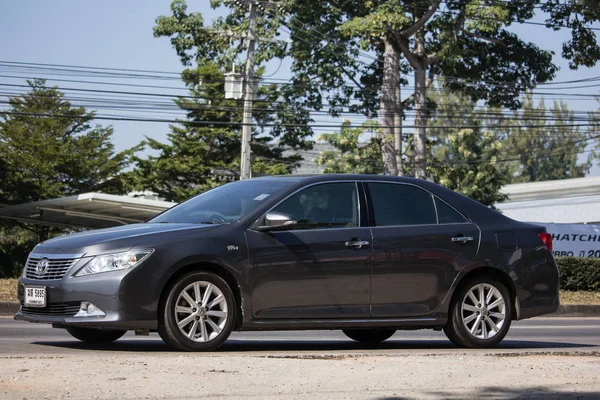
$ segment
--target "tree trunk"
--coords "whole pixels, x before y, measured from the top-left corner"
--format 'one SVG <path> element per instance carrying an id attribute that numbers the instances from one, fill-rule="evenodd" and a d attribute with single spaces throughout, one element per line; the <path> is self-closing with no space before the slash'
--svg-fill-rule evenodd
<path id="1" fill-rule="evenodd" d="M 403 116 L 402 109 L 401 90 L 399 82 L 396 89 L 396 93 L 397 105 L 396 112 L 394 118 L 394 125 L 395 147 L 396 155 L 397 175 L 403 177 L 404 173 L 402 157 L 402 132 Z"/>
<path id="2" fill-rule="evenodd" d="M 44 241 L 48 240 L 50 228 L 48 226 L 36 225 L 35 226 L 35 230 L 38 237 L 38 243 L 44 242 Z"/>
<path id="3" fill-rule="evenodd" d="M 382 129 L 381 148 L 384 170 L 385 175 L 398 175 L 398 170 L 396 158 L 395 137 L 395 119 L 397 112 L 397 107 L 398 101 L 396 88 L 399 88 L 399 53 L 387 37 L 383 39 L 385 46 L 383 78 L 380 105 L 380 125 Z"/>
<path id="4" fill-rule="evenodd" d="M 427 165 L 426 135 L 427 113 L 426 86 L 427 76 L 426 78 L 427 69 L 424 46 L 425 42 L 424 30 L 420 29 L 415 36 L 415 50 L 418 60 L 418 66 L 414 68 L 415 78 L 415 123 L 416 127 L 415 131 L 414 150 L 415 154 L 414 161 L 414 165 L 415 177 L 419 179 L 427 179 L 426 165 Z"/>

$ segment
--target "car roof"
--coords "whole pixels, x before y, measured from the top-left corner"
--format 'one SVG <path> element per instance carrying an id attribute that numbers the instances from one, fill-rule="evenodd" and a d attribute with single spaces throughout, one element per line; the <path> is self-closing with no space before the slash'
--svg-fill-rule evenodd
<path id="1" fill-rule="evenodd" d="M 409 177 L 404 177 L 381 175 L 357 174 L 317 174 L 313 175 L 288 175 L 266 176 L 253 179 L 258 180 L 282 180 L 301 183 L 309 183 L 325 181 L 346 180 L 376 180 L 397 182 L 416 183 L 420 184 L 426 181 Z"/>

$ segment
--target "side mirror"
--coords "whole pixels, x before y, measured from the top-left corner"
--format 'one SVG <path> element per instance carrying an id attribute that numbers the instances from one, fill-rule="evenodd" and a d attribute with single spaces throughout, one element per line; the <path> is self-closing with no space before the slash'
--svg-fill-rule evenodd
<path id="1" fill-rule="evenodd" d="M 270 212 L 265 215 L 262 221 L 262 225 L 258 226 L 254 229 L 261 232 L 265 232 L 289 229 L 294 226 L 297 222 L 292 215 L 276 212 Z"/>

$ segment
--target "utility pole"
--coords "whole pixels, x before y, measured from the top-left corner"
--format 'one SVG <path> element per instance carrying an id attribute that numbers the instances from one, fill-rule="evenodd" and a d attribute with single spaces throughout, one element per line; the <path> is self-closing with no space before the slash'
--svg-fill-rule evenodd
<path id="1" fill-rule="evenodd" d="M 242 134 L 241 159 L 241 174 L 240 179 L 242 180 L 251 178 L 252 173 L 251 168 L 251 152 L 253 104 L 255 96 L 254 68 L 256 40 L 255 34 L 256 20 L 256 5 L 254 1 L 250 1 L 249 30 L 247 37 L 248 43 L 248 49 L 245 75 L 244 90 L 244 104 Z"/>

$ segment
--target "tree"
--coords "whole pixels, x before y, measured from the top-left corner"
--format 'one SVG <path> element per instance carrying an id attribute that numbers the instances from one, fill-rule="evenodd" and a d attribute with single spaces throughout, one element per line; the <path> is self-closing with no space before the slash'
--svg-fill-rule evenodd
<path id="1" fill-rule="evenodd" d="M 6 226 L 0 226 L 0 279 L 7 278 L 17 278 L 22 271 L 28 255 L 33 249 L 36 244 L 37 237 L 33 232 L 8 225 Z"/>
<path id="2" fill-rule="evenodd" d="M 508 177 L 499 160 L 506 152 L 500 139 L 496 134 L 485 127 L 484 120 L 480 115 L 486 113 L 485 109 L 480 112 L 477 108 L 475 102 L 466 96 L 455 94 L 447 90 L 430 90 L 430 96 L 437 107 L 430 111 L 430 130 L 432 139 L 429 146 L 428 157 L 431 161 L 428 167 L 428 174 L 438 183 L 453 190 L 457 191 L 490 207 L 507 199 L 501 192 L 501 188 L 508 183 Z M 470 128 L 461 128 L 466 126 Z"/>
<path id="3" fill-rule="evenodd" d="M 515 183 L 543 181 L 584 177 L 592 165 L 593 154 L 589 154 L 586 161 L 579 163 L 579 155 L 586 150 L 589 139 L 588 133 L 579 129 L 576 119 L 565 103 L 555 101 L 552 107 L 548 110 L 543 100 L 536 105 L 530 93 L 524 97 L 522 109 L 514 112 L 514 116 L 510 121 L 497 129 L 498 135 L 502 137 L 506 158 L 505 168 L 510 178 L 510 183 Z"/>
<path id="4" fill-rule="evenodd" d="M 500 156 L 503 152 L 502 144 L 492 132 L 478 128 L 455 130 L 447 135 L 444 146 L 438 147 L 436 155 L 432 159 L 429 169 L 430 176 L 438 183 L 450 189 L 457 191 L 490 207 L 507 199 L 506 195 L 500 192 L 502 188 L 508 181 L 506 174 L 499 168 L 497 163 Z"/>
<path id="5" fill-rule="evenodd" d="M 324 98 L 331 105 L 330 112 L 335 115 L 341 106 L 349 106 L 352 110 L 361 111 L 369 118 L 379 116 L 382 132 L 381 142 L 385 173 L 402 172 L 397 163 L 399 149 L 395 147 L 402 135 L 398 128 L 398 115 L 407 105 L 415 104 L 415 176 L 425 178 L 427 110 L 426 90 L 436 76 L 440 76 L 450 90 L 466 93 L 475 101 L 482 100 L 489 104 L 519 108 L 519 94 L 553 78 L 556 68 L 551 61 L 551 53 L 541 50 L 533 44 L 524 42 L 505 28 L 511 24 L 533 18 L 536 1 L 494 1 L 464 0 L 445 3 L 445 10 L 439 10 L 440 1 L 348 1 L 330 0 L 321 2 L 296 1 L 287 6 L 290 16 L 286 24 L 291 28 L 293 41 L 290 52 L 294 62 L 292 69 L 294 83 L 309 81 L 318 82 L 318 86 L 310 97 L 318 100 L 310 105 L 318 109 L 322 107 Z M 414 74 L 414 93 L 405 103 L 399 103 L 400 71 L 407 66 Z M 355 86 L 349 90 L 343 90 L 346 81 L 351 81 Z"/>
<path id="6" fill-rule="evenodd" d="M 600 8 L 597 0 L 572 0 L 568 1 L 556 0 L 547 0 L 540 3 L 542 11 L 548 14 L 546 25 L 553 30 L 560 30 L 566 28 L 571 29 L 571 38 L 567 41 L 563 43 L 562 54 L 563 58 L 570 61 L 569 65 L 571 69 L 577 69 L 581 66 L 592 67 L 600 60 L 600 45 L 594 30 L 594 24 L 600 21 Z"/>
<path id="7" fill-rule="evenodd" d="M 27 94 L 9 99 L 9 110 L 0 112 L 0 164 L 2 168 L 2 176 L 0 180 L 0 206 L 13 205 L 95 191 L 116 194 L 125 194 L 128 189 L 128 177 L 123 171 L 130 163 L 132 156 L 136 148 L 115 154 L 114 146 L 111 142 L 113 127 L 91 126 L 95 114 L 82 108 L 73 107 L 56 87 L 47 87 L 44 80 L 28 81 L 30 90 Z M 32 226 L 24 225 L 36 233 L 40 242 L 48 238 L 49 228 L 37 225 Z"/>
<path id="8" fill-rule="evenodd" d="M 194 74 L 203 84 L 190 89 L 190 96 L 182 97 L 175 101 L 178 106 L 187 113 L 187 118 L 178 124 L 171 125 L 171 131 L 168 135 L 169 143 L 161 143 L 152 139 L 147 139 L 145 144 L 157 154 L 145 158 L 135 157 L 137 168 L 134 172 L 138 188 L 150 190 L 166 200 L 179 202 L 201 192 L 237 178 L 240 162 L 241 143 L 239 123 L 242 117 L 235 100 L 225 100 L 224 95 L 224 74 L 216 65 L 208 64 L 183 74 Z M 296 166 L 299 156 L 283 157 L 283 147 L 269 145 L 272 137 L 256 134 L 253 138 L 253 174 L 258 175 L 287 174 Z M 259 109 L 267 107 L 264 101 L 260 101 L 256 103 Z"/>
<path id="9" fill-rule="evenodd" d="M 174 0 L 171 5 L 172 16 L 158 16 L 154 30 L 155 37 L 169 37 L 185 69 L 182 74 L 182 79 L 190 90 L 190 96 L 180 98 L 176 103 L 187 113 L 187 119 L 172 127 L 169 145 L 148 140 L 148 145 L 161 153 L 146 160 L 136 160 L 140 169 L 141 183 L 167 199 L 180 200 L 211 187 L 224 180 L 234 179 L 240 164 L 242 114 L 243 100 L 229 100 L 224 98 L 224 73 L 233 68 L 242 68 L 238 59 L 244 49 L 243 45 L 233 46 L 233 39 L 227 36 L 227 32 L 241 37 L 248 28 L 242 9 L 237 7 L 226 17 L 218 18 L 206 27 L 201 13 L 188 13 L 185 0 Z M 253 175 L 291 173 L 300 157 L 283 157 L 285 148 L 308 149 L 313 145 L 309 138 L 313 134 L 307 123 L 311 121 L 310 115 L 303 107 L 294 89 L 277 85 L 257 85 L 257 99 L 255 103 L 254 126 L 251 145 L 253 157 L 252 167 Z M 277 44 L 259 41 L 257 52 L 257 84 L 264 71 L 264 63 L 275 56 L 282 56 Z M 273 37 L 276 30 L 273 18 L 259 18 L 256 32 L 261 37 Z M 212 8 L 218 8 L 224 1 L 211 1 Z"/>
<path id="10" fill-rule="evenodd" d="M 319 140 L 324 141 L 333 146 L 335 150 L 323 152 L 317 160 L 317 164 L 324 167 L 324 173 L 345 173 L 368 174 L 379 174 L 383 169 L 383 164 L 381 160 L 381 148 L 377 138 L 372 135 L 370 139 L 365 143 L 361 143 L 361 138 L 366 132 L 375 133 L 379 130 L 377 123 L 373 121 L 368 122 L 359 128 L 352 128 L 350 120 L 346 120 L 343 124 L 339 133 L 324 134 L 319 137 Z"/>
<path id="11" fill-rule="evenodd" d="M 499 191 L 508 181 L 507 172 L 501 168 L 500 157 L 505 153 L 501 139 L 484 127 L 483 121 L 476 108 L 476 103 L 468 98 L 442 90 L 438 92 L 430 88 L 430 95 L 437 106 L 429 111 L 431 138 L 427 143 L 428 157 L 431 161 L 428 166 L 428 175 L 436 182 L 472 198 L 488 206 L 504 201 L 507 197 Z M 383 173 L 383 167 L 380 155 L 381 148 L 373 141 L 361 144 L 359 138 L 364 137 L 367 129 L 375 133 L 379 126 L 373 122 L 362 128 L 350 129 L 347 123 L 338 134 L 324 135 L 324 139 L 335 147 L 336 151 L 324 152 L 319 159 L 319 163 L 326 166 L 326 172 Z M 412 139 L 408 139 L 407 157 L 412 157 Z M 470 125 L 469 129 L 459 128 Z"/>

